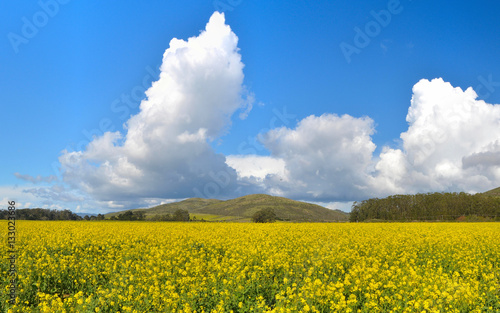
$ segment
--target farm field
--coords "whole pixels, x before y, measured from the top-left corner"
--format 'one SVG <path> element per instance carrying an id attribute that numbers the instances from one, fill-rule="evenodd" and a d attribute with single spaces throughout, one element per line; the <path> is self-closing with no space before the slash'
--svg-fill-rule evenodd
<path id="1" fill-rule="evenodd" d="M 301 223 L 277 223 L 271 224 L 225 223 L 102 222 L 17 221 L 16 245 L 17 249 L 18 301 L 15 305 L 8 304 L 8 259 L 1 258 L 0 312 L 282 312 L 500 312 L 500 223 L 390 223 L 370 224 L 338 223 L 323 224 Z M 1 256 L 7 256 L 8 247 L 3 244 L 0 249 Z M 4 243 L 8 232 L 4 230 L 1 238 Z"/>

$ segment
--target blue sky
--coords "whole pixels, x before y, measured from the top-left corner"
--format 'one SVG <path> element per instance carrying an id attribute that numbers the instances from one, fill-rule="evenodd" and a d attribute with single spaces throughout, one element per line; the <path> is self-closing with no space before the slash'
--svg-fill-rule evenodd
<path id="1" fill-rule="evenodd" d="M 16 199 L 20 204 L 88 212 L 107 211 L 151 205 L 193 196 L 230 198 L 253 192 L 263 192 L 348 210 L 352 201 L 398 193 L 441 191 L 479 192 L 500 186 L 500 108 L 500 41 L 498 37 L 500 4 L 496 1 L 471 2 L 467 1 L 259 1 L 237 0 L 203 1 L 72 1 L 42 0 L 17 2 L 9 1 L 0 3 L 0 24 L 3 35 L 0 44 L 2 127 L 0 134 L 3 152 L 0 156 L 3 172 L 0 183 L 0 199 Z M 185 124 L 173 122 L 168 126 L 147 119 L 148 114 L 140 102 L 148 100 L 144 93 L 159 77 L 163 56 L 173 38 L 184 39 L 200 37 L 215 10 L 224 12 L 223 21 L 237 38 L 237 42 L 219 57 L 235 57 L 235 70 L 216 77 L 220 82 L 200 88 L 208 93 L 214 87 L 226 101 L 220 112 L 201 96 L 199 103 L 177 104 L 189 118 Z M 123 126 L 134 114 L 148 130 L 134 135 L 146 137 L 156 132 L 178 133 L 176 138 L 197 134 L 198 145 L 146 141 L 140 151 L 156 151 L 150 161 L 122 147 L 131 146 L 132 129 Z M 122 137 L 104 142 L 96 142 L 106 131 L 119 132 Z M 194 74 L 213 68 L 215 60 L 204 59 Z M 177 51 L 167 60 L 188 66 Z M 227 79 L 243 81 L 235 86 L 222 86 Z M 194 151 L 196 157 L 186 158 L 180 151 Z M 171 94 L 171 90 L 158 88 L 155 94 Z M 92 154 L 87 145 L 93 141 L 98 147 Z M 122 174 L 132 167 L 138 175 Z M 195 76 L 182 90 L 198 81 Z M 165 66 L 164 72 L 168 76 L 173 67 Z M 79 159 L 68 166 L 70 157 Z M 215 37 L 231 35 L 213 32 Z M 204 128 L 208 134 L 196 133 Z M 205 49 L 220 49 L 211 45 Z"/>

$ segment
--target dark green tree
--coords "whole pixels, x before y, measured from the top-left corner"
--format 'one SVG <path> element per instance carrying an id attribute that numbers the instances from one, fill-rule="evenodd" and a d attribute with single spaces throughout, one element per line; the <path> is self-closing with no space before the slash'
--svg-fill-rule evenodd
<path id="1" fill-rule="evenodd" d="M 134 221 L 140 221 L 145 220 L 145 213 L 140 211 L 129 211 L 131 210 L 127 211 L 118 215 L 117 219 L 119 220 Z"/>
<path id="2" fill-rule="evenodd" d="M 175 211 L 173 215 L 173 221 L 190 221 L 190 216 L 188 211 L 187 210 L 179 209 Z"/>
<path id="3" fill-rule="evenodd" d="M 151 221 L 171 221 L 173 220 L 171 214 L 167 213 L 168 214 L 156 215 L 150 218 Z"/>
<path id="4" fill-rule="evenodd" d="M 260 210 L 254 213 L 252 217 L 252 221 L 256 223 L 271 223 L 276 221 L 277 217 L 273 209 L 268 207 Z"/>

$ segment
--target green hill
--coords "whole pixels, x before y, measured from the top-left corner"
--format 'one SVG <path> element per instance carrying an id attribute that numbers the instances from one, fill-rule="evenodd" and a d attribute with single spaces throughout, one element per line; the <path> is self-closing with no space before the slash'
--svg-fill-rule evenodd
<path id="1" fill-rule="evenodd" d="M 150 208 L 146 209 L 142 208 L 130 210 L 133 211 L 142 211 L 146 213 L 146 217 L 165 214 L 173 214 L 176 210 L 180 209 L 187 210 L 191 213 L 197 210 L 198 208 L 207 206 L 214 203 L 221 202 L 221 200 L 211 199 L 194 198 L 190 198 L 182 201 L 164 204 L 160 205 Z M 118 212 L 109 213 L 105 214 L 105 218 L 111 218 L 112 216 L 116 216 L 126 211 L 122 211 Z"/>
<path id="2" fill-rule="evenodd" d="M 338 221 L 348 221 L 348 214 L 338 210 L 331 210 L 318 205 L 292 200 L 285 198 L 261 194 L 255 194 L 224 201 L 220 200 L 193 198 L 173 203 L 164 204 L 147 209 L 135 209 L 143 211 L 146 215 L 146 218 L 169 213 L 171 214 L 180 208 L 188 211 L 190 215 L 195 216 L 199 219 L 203 218 L 206 220 L 220 220 L 249 221 L 254 213 L 261 209 L 269 207 L 273 208 L 278 218 L 285 221 L 321 222 Z M 123 213 L 121 212 L 110 213 L 105 215 L 106 218 Z"/>
<path id="3" fill-rule="evenodd" d="M 493 189 L 486 192 L 482 193 L 484 195 L 491 196 L 500 197 L 500 187 Z"/>

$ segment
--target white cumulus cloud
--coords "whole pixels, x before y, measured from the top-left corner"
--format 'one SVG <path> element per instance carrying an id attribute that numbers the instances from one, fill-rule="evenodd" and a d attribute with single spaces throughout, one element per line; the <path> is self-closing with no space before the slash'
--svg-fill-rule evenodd
<path id="1" fill-rule="evenodd" d="M 126 134 L 108 132 L 92 141 L 85 150 L 72 152 L 64 151 L 60 159 L 64 181 L 74 187 L 84 191 L 100 201 L 115 201 L 139 198 L 182 198 L 194 196 L 205 196 L 209 190 L 210 196 L 221 196 L 237 192 L 237 172 L 225 163 L 225 156 L 214 152 L 208 143 L 228 131 L 233 113 L 240 110 L 246 115 L 251 107 L 252 96 L 248 97 L 243 84 L 243 65 L 237 46 L 238 38 L 225 23 L 224 14 L 215 12 L 201 34 L 188 40 L 172 39 L 163 56 L 160 78 L 146 92 L 147 98 L 140 103 L 140 111 L 126 122 Z"/>
<path id="2" fill-rule="evenodd" d="M 497 159 L 500 155 L 500 105 L 493 105 L 477 99 L 477 93 L 471 88 L 464 90 L 438 78 L 431 81 L 423 79 L 413 87 L 413 95 L 407 118 L 409 129 L 401 135 L 403 145 L 401 149 L 384 151 L 377 166 L 379 172 L 378 183 L 385 181 L 395 189 L 408 192 L 459 191 L 479 192 L 500 186 L 500 163 Z"/>
<path id="3" fill-rule="evenodd" d="M 380 155 L 373 154 L 376 147 L 371 138 L 375 131 L 373 121 L 367 117 L 358 118 L 347 115 L 324 114 L 320 116 L 310 116 L 300 121 L 295 128 L 282 127 L 268 131 L 261 141 L 272 155 L 264 157 L 252 156 L 232 156 L 228 159 L 241 178 L 258 177 L 258 182 L 268 193 L 311 201 L 333 202 L 358 200 L 395 194 L 442 191 L 480 192 L 500 186 L 500 105 L 493 105 L 477 99 L 477 95 L 471 87 L 464 91 L 439 78 L 431 81 L 423 79 L 414 86 L 412 101 L 407 114 L 408 129 L 401 134 L 401 147 L 382 147 Z"/>
<path id="4" fill-rule="evenodd" d="M 267 176 L 265 181 L 270 190 L 274 193 L 298 199 L 314 199 L 318 201 L 327 201 L 333 199 L 346 201 L 361 195 L 367 195 L 372 154 L 376 147 L 371 138 L 374 131 L 373 120 L 367 117 L 357 118 L 347 115 L 339 116 L 332 114 L 324 114 L 320 116 L 310 116 L 300 121 L 295 129 L 283 127 L 269 131 L 264 137 L 262 141 L 265 147 L 271 152 L 271 156 L 282 160 L 285 164 L 285 177 L 274 174 Z"/>
<path id="5" fill-rule="evenodd" d="M 232 155 L 226 157 L 226 163 L 231 167 L 236 169 L 237 173 L 240 178 L 253 178 L 259 181 L 261 181 L 265 179 L 267 175 L 276 175 L 283 178 L 287 176 L 285 169 L 285 163 L 283 159 L 276 158 L 268 156 L 250 155 Z"/>

